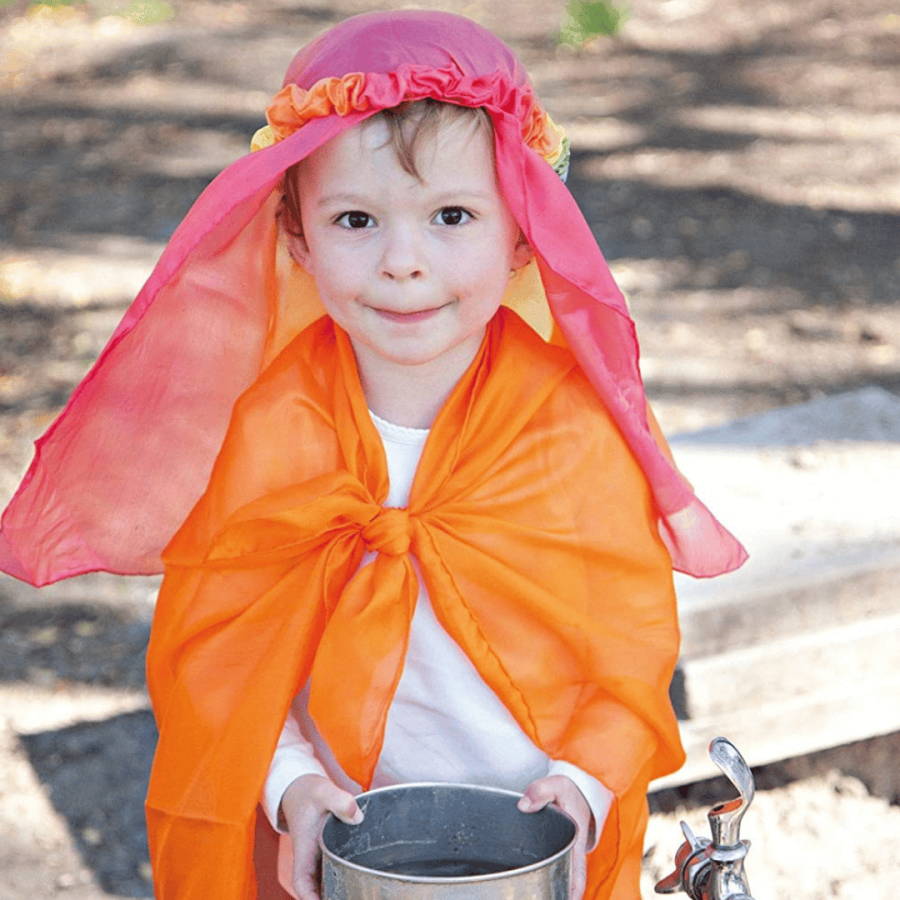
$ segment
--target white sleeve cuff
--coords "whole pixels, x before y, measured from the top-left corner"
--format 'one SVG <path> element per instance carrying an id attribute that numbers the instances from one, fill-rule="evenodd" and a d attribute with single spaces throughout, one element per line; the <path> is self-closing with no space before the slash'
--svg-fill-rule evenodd
<path id="1" fill-rule="evenodd" d="M 263 808 L 273 828 L 280 833 L 286 833 L 279 815 L 282 798 L 289 785 L 299 777 L 309 774 L 321 775 L 327 778 L 328 774 L 316 756 L 312 744 L 306 740 L 292 711 L 287 716 L 264 786 L 261 799 Z"/>
<path id="2" fill-rule="evenodd" d="M 559 760 L 550 760 L 548 775 L 562 775 L 568 777 L 582 793 L 590 807 L 593 818 L 593 833 L 588 835 L 588 841 L 587 852 L 593 850 L 598 844 L 603 827 L 615 797 L 613 793 L 598 780 L 575 765 Z"/>

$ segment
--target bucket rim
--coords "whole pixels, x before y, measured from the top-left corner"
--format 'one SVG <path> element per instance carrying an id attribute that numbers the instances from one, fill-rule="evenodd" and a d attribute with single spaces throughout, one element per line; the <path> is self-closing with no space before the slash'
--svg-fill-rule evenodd
<path id="1" fill-rule="evenodd" d="M 561 849 L 533 863 L 492 873 L 464 877 L 407 875 L 382 871 L 347 860 L 328 848 L 323 837 L 326 826 L 338 817 L 329 812 L 318 832 L 318 843 L 324 863 L 326 859 L 335 867 L 342 867 L 380 879 L 417 884 L 450 884 L 487 882 L 520 876 L 548 867 L 571 852 L 577 839 L 577 824 L 573 818 L 555 805 L 549 804 L 534 813 L 520 813 L 524 815 L 534 815 L 546 811 L 570 821 L 574 828 L 573 836 Z M 400 784 L 384 786 L 360 793 L 355 798 L 361 809 L 364 802 L 374 795 L 420 788 L 460 789 L 481 793 L 490 793 L 518 799 L 523 796 L 522 792 L 501 788 L 467 783 L 447 782 L 409 782 Z"/>

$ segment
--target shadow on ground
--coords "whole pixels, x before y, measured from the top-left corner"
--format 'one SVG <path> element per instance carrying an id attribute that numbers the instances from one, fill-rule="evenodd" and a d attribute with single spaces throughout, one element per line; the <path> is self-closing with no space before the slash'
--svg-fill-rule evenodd
<path id="1" fill-rule="evenodd" d="M 144 823 L 144 798 L 158 732 L 150 711 L 139 711 L 96 722 L 85 722 L 59 730 L 20 737 L 35 772 L 47 789 L 51 802 L 67 824 L 77 848 L 105 891 L 120 897 L 153 898 Z"/>
<path id="2" fill-rule="evenodd" d="M 54 685 L 60 683 L 143 689 L 146 646 L 149 634 L 149 624 L 144 620 L 134 618 L 128 611 L 90 602 L 47 604 L 41 607 L 22 607 L 0 596 L 0 682 L 28 682 L 40 685 Z"/>

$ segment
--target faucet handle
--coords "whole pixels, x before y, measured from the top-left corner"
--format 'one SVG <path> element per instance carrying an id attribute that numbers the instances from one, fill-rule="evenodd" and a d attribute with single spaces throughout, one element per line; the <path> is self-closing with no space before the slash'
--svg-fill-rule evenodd
<path id="1" fill-rule="evenodd" d="M 755 784 L 750 768 L 734 745 L 724 737 L 715 737 L 710 745 L 709 754 L 711 759 L 738 791 L 740 797 L 716 805 L 707 813 L 712 835 L 712 844 L 718 849 L 730 849 L 740 845 L 740 823 L 755 794 Z"/>
<path id="2" fill-rule="evenodd" d="M 697 838 L 686 822 L 682 821 L 680 825 L 685 838 L 684 843 L 676 850 L 674 871 L 657 883 L 654 888 L 656 893 L 675 893 L 683 891 L 694 900 L 702 900 L 704 893 L 703 889 L 708 881 L 710 862 L 707 849 L 712 842 L 707 838 Z"/>

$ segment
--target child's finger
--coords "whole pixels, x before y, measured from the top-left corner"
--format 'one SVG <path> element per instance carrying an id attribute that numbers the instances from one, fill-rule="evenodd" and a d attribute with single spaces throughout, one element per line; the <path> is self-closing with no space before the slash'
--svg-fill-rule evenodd
<path id="1" fill-rule="evenodd" d="M 292 830 L 291 837 L 293 856 L 293 863 L 291 877 L 293 889 L 299 900 L 319 900 L 319 873 L 318 822 L 322 817 L 311 810 L 312 814 L 305 823 L 305 827 L 299 827 Z"/>
<path id="2" fill-rule="evenodd" d="M 360 824 L 363 820 L 363 814 L 354 797 L 350 794 L 335 788 L 338 793 L 331 801 L 325 803 L 326 810 L 332 813 L 344 823 L 355 825 Z"/>
<path id="3" fill-rule="evenodd" d="M 537 796 L 525 794 L 518 802 L 517 806 L 520 811 L 527 813 L 537 812 L 547 806 L 554 799 L 551 797 L 546 797 L 542 798 Z"/>
<path id="4" fill-rule="evenodd" d="M 318 858 L 314 848 L 312 854 L 301 856 L 295 852 L 294 867 L 292 880 L 293 888 L 298 900 L 319 900 Z"/>
<path id="5" fill-rule="evenodd" d="M 291 860 L 279 858 L 279 879 L 288 892 L 300 900 L 319 900 L 319 877 L 320 857 L 318 843 L 318 832 L 325 817 L 330 811 L 343 821 L 353 824 L 362 820 L 362 814 L 353 796 L 335 785 L 327 778 L 312 773 L 296 779 L 288 788 L 283 796 L 281 806 L 289 831 Z"/>
<path id="6" fill-rule="evenodd" d="M 538 780 L 529 785 L 517 804 L 520 811 L 529 813 L 539 811 L 549 804 L 558 800 L 558 792 L 553 778 L 547 777 Z"/>
<path id="7" fill-rule="evenodd" d="M 586 847 L 591 818 L 590 809 L 582 793 L 572 781 L 564 776 L 548 776 L 531 783 L 517 804 L 520 811 L 533 814 L 553 802 L 576 822 L 576 839 L 571 859 L 570 889 L 569 894 L 570 900 L 581 900 L 586 886 Z"/>
<path id="8" fill-rule="evenodd" d="M 316 779 L 313 783 L 309 810 L 312 814 L 306 827 L 296 829 L 298 833 L 293 841 L 294 853 L 293 886 L 299 900 L 319 900 L 320 851 L 318 845 L 318 831 L 327 813 L 332 813 L 339 819 L 348 824 L 359 824 L 364 817 L 353 795 L 339 788 L 327 779 Z"/>
<path id="9" fill-rule="evenodd" d="M 586 885 L 586 874 L 587 862 L 585 853 L 575 851 L 572 857 L 572 870 L 570 880 L 570 885 L 569 896 L 570 900 L 582 900 Z"/>
<path id="10" fill-rule="evenodd" d="M 574 783 L 566 777 L 556 775 L 539 779 L 529 785 L 517 804 L 521 812 L 536 812 L 554 802 L 559 808 L 573 818 L 576 824 L 580 838 L 586 839 L 591 819 L 591 811 L 584 796 Z"/>
<path id="11" fill-rule="evenodd" d="M 277 876 L 279 884 L 294 900 L 318 900 L 318 848 L 314 830 L 310 831 L 296 826 L 289 834 L 282 834 L 280 840 L 277 867 Z"/>
<path id="12" fill-rule="evenodd" d="M 362 814 L 353 795 L 339 787 L 327 778 L 312 775 L 309 779 L 309 798 L 320 814 L 324 815 L 329 812 L 348 824 L 357 824 L 362 821 Z"/>

